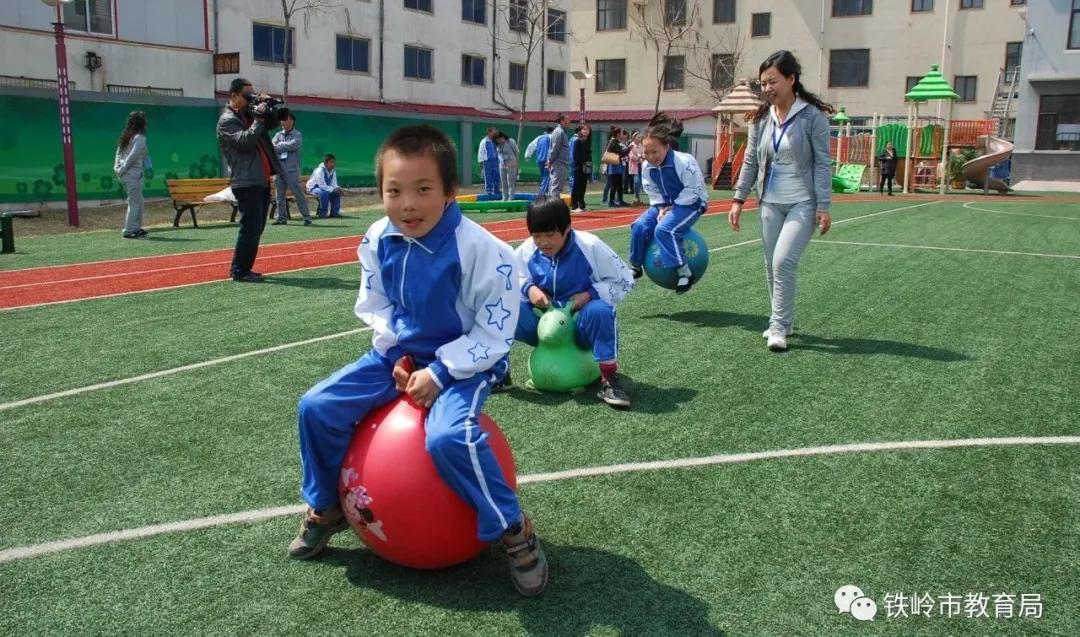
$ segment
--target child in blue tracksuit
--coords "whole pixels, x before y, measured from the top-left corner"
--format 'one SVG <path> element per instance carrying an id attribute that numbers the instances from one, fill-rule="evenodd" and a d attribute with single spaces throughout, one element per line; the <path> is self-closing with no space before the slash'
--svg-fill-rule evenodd
<path id="1" fill-rule="evenodd" d="M 571 213 L 566 203 L 559 197 L 537 197 L 527 210 L 526 222 L 531 236 L 515 252 L 519 262 L 519 277 L 522 297 L 515 339 L 536 347 L 539 318 L 533 313 L 532 308 L 546 309 L 552 305 L 572 305 L 577 314 L 576 329 L 577 342 L 584 347 L 590 347 L 601 371 L 602 385 L 598 397 L 614 408 L 629 408 L 630 402 L 618 378 L 617 349 L 616 306 L 634 286 L 631 272 L 619 256 L 599 238 L 589 232 L 571 230 Z"/>
<path id="2" fill-rule="evenodd" d="M 547 581 L 547 563 L 528 518 L 523 515 L 516 495 L 506 482 L 477 420 L 493 383 L 502 378 L 519 311 L 515 257 L 510 247 L 461 214 L 455 199 L 457 187 L 456 149 L 444 133 L 430 126 L 412 126 L 394 131 L 378 151 L 376 174 L 387 215 L 372 225 L 358 247 L 361 275 L 355 313 L 373 329 L 373 348 L 357 361 L 342 368 L 307 391 L 299 402 L 299 437 L 303 471 L 302 496 L 310 507 L 288 553 L 297 560 L 313 557 L 323 550 L 331 536 L 349 526 L 338 502 L 339 471 L 357 422 L 404 392 L 429 411 L 425 422 L 426 446 L 437 471 L 451 489 L 477 510 L 479 539 L 487 542 L 501 537 L 510 559 L 513 585 L 524 595 L 539 595 Z"/>
<path id="3" fill-rule="evenodd" d="M 532 141 L 527 148 L 525 154 L 525 158 L 534 158 L 537 164 L 540 174 L 540 178 L 538 190 L 538 195 L 542 195 L 547 194 L 550 189 L 550 175 L 546 165 L 550 148 L 550 135 L 554 129 L 549 126 L 544 130 L 546 131 Z"/>
<path id="4" fill-rule="evenodd" d="M 654 116 L 643 136 L 643 161 L 641 169 L 642 186 L 649 197 L 650 206 L 631 226 L 630 252 L 629 258 L 634 278 L 641 278 L 647 250 L 655 235 L 659 247 L 662 266 L 677 268 L 678 278 L 675 291 L 679 295 L 689 290 L 694 281 L 683 251 L 682 238 L 707 208 L 708 197 L 701 169 L 692 155 L 677 151 L 674 147 L 683 130 L 682 123 L 661 113 Z"/>
<path id="5" fill-rule="evenodd" d="M 484 177 L 486 194 L 495 196 L 501 199 L 502 195 L 500 184 L 501 180 L 498 146 L 495 140 L 498 131 L 493 128 L 488 128 L 485 137 L 481 142 L 478 151 L 477 161 L 482 164 Z"/>

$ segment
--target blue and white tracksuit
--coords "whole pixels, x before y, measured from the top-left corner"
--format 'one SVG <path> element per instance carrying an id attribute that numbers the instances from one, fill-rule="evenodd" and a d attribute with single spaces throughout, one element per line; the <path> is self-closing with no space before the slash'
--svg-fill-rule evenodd
<path id="1" fill-rule="evenodd" d="M 426 370 L 442 389 L 429 412 L 425 424 L 427 449 L 442 479 L 478 512 L 478 537 L 485 542 L 496 538 L 522 517 L 516 495 L 505 481 L 477 419 L 493 383 L 504 377 L 519 310 L 516 264 L 513 249 L 464 216 L 453 201 L 430 233 L 419 239 L 406 238 L 386 217 L 372 224 L 358 248 L 362 276 L 354 313 L 373 329 L 373 348 L 359 360 L 339 370 L 306 392 L 299 402 L 299 434 L 303 473 L 302 498 L 317 511 L 337 504 L 339 471 L 356 424 L 374 409 L 398 397 L 391 371 L 395 362 L 406 353 L 414 358 L 417 370 Z"/>
<path id="2" fill-rule="evenodd" d="M 680 267 L 686 263 L 682 247 L 682 238 L 707 208 L 708 197 L 701 169 L 692 155 L 671 149 L 658 167 L 644 160 L 641 167 L 642 187 L 649 197 L 650 207 L 632 224 L 629 260 L 634 267 L 643 265 L 649 245 L 655 236 L 660 248 L 661 263 L 665 267 Z M 659 209 L 670 206 L 671 212 L 658 222 Z"/>
<path id="3" fill-rule="evenodd" d="M 568 303 L 573 295 L 588 291 L 591 298 L 577 313 L 576 340 L 581 347 L 590 347 L 596 360 L 601 363 L 616 360 L 618 348 L 615 307 L 635 285 L 631 272 L 621 258 L 599 238 L 590 233 L 570 229 L 565 246 L 553 257 L 546 257 L 530 237 L 514 251 L 518 261 L 519 279 L 522 298 L 515 338 L 535 347 L 538 343 L 537 330 L 539 320 L 533 312 L 527 293 L 530 287 L 537 286 L 556 304 Z"/>
<path id="4" fill-rule="evenodd" d="M 500 185 L 501 178 L 499 156 L 497 145 L 494 140 L 489 137 L 485 137 L 481 142 L 478 151 L 477 161 L 483 164 L 483 170 L 485 185 L 485 192 L 489 195 L 502 196 Z"/>
<path id="5" fill-rule="evenodd" d="M 551 142 L 550 135 L 545 133 L 538 138 L 534 157 L 538 166 L 541 175 L 538 190 L 538 195 L 544 195 L 549 194 L 550 186 L 550 175 L 546 165 L 549 154 Z"/>

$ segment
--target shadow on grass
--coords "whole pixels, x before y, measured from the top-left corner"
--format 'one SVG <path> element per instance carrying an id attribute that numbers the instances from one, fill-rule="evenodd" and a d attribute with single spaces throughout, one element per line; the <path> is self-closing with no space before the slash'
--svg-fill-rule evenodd
<path id="1" fill-rule="evenodd" d="M 796 333 L 788 338 L 788 346 L 790 350 L 805 350 L 848 355 L 881 354 L 950 362 L 971 360 L 969 356 L 950 350 L 891 340 L 817 336 L 799 332 L 796 325 Z M 757 334 L 768 327 L 768 319 L 763 315 L 750 315 L 718 311 L 688 311 L 669 315 L 658 314 L 644 317 L 650 319 L 665 319 L 690 324 L 698 327 L 715 328 L 738 327 Z"/>
<path id="2" fill-rule="evenodd" d="M 653 579 L 638 563 L 626 557 L 588 547 L 544 544 L 551 571 L 549 583 L 542 597 L 530 600 L 519 596 L 510 585 L 506 559 L 497 548 L 490 548 L 478 558 L 463 565 L 438 571 L 419 571 L 390 564 L 366 549 L 329 549 L 313 564 L 343 568 L 347 579 L 354 586 L 372 590 L 399 600 L 445 609 L 452 612 L 487 613 L 515 612 L 527 634 L 539 637 L 583 637 L 604 626 L 621 635 L 684 635 L 724 637 L 724 632 L 709 623 L 707 604 L 685 592 Z"/>
<path id="3" fill-rule="evenodd" d="M 328 290 L 335 289 L 357 291 L 359 285 L 358 281 L 331 277 L 319 277 L 313 278 L 293 277 L 283 274 L 277 274 L 267 273 L 265 277 L 264 284 L 278 285 L 306 289 Z"/>
<path id="4" fill-rule="evenodd" d="M 146 240 L 150 242 L 181 242 L 202 241 L 202 239 L 187 237 L 173 236 L 175 237 L 160 236 L 161 231 L 154 231 L 145 237 Z"/>
<path id="5" fill-rule="evenodd" d="M 623 387 L 631 401 L 630 411 L 649 414 L 673 413 L 678 410 L 680 404 L 692 401 L 699 392 L 697 390 L 678 387 L 657 387 L 634 379 L 620 372 L 620 376 L 623 381 Z M 606 407 L 597 396 L 600 386 L 599 382 L 591 384 L 582 390 L 574 393 L 543 392 L 525 387 L 523 378 L 520 385 L 516 379 L 514 385 L 504 392 L 515 399 L 541 406 L 555 406 L 573 402 L 584 407 L 595 406 Z"/>

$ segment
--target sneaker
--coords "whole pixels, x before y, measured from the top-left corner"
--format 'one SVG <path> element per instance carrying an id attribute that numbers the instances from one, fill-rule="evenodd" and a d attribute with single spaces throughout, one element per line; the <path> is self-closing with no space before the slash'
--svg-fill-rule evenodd
<path id="1" fill-rule="evenodd" d="M 762 338 L 767 339 L 769 338 L 771 332 L 771 328 L 762 332 Z M 785 337 L 791 336 L 794 332 L 793 328 L 790 327 L 785 330 Z"/>
<path id="2" fill-rule="evenodd" d="M 785 334 L 778 330 L 774 331 L 771 331 L 768 337 L 767 344 L 768 349 L 775 352 L 782 352 L 787 351 L 788 347 Z"/>
<path id="3" fill-rule="evenodd" d="M 337 515 L 327 517 L 318 515 L 314 510 L 308 508 L 298 534 L 290 544 L 288 548 L 288 553 L 291 558 L 303 560 L 312 558 L 319 554 L 326 546 L 333 535 L 349 528 L 348 521 L 342 512 L 338 509 Z"/>
<path id="4" fill-rule="evenodd" d="M 492 386 L 491 393 L 500 393 L 509 390 L 512 386 L 512 381 L 510 372 L 508 370 L 504 377 L 498 382 Z"/>
<path id="5" fill-rule="evenodd" d="M 689 291 L 694 283 L 694 277 L 690 276 L 680 275 L 676 283 L 675 292 L 680 295 Z"/>
<path id="6" fill-rule="evenodd" d="M 273 222 L 272 225 L 287 225 L 287 220 L 282 219 L 278 219 Z"/>
<path id="7" fill-rule="evenodd" d="M 134 232 L 124 232 L 122 235 L 123 238 L 128 239 L 136 239 L 141 238 L 141 236 Z"/>
<path id="8" fill-rule="evenodd" d="M 642 266 L 632 265 L 630 267 L 634 279 L 639 279 L 643 276 L 644 272 Z"/>
<path id="9" fill-rule="evenodd" d="M 305 226 L 309 226 L 312 225 L 312 219 L 310 218 L 305 218 L 303 222 L 304 227 Z"/>
<path id="10" fill-rule="evenodd" d="M 602 381 L 602 386 L 597 395 L 601 400 L 610 406 L 619 409 L 628 409 L 630 406 L 630 401 L 627 395 L 621 386 L 620 379 L 617 374 L 612 376 L 607 380 Z"/>
<path id="11" fill-rule="evenodd" d="M 136 237 L 143 237 L 148 236 L 149 232 L 145 229 L 141 228 L 135 232 Z"/>
<path id="12" fill-rule="evenodd" d="M 260 275 L 254 272 L 249 272 L 243 275 L 233 275 L 232 277 L 233 281 L 239 282 L 256 283 L 263 282 L 264 278 Z"/>
<path id="13" fill-rule="evenodd" d="M 527 597 L 535 597 L 542 593 L 548 581 L 548 566 L 545 554 L 533 529 L 531 521 L 528 517 L 523 515 L 523 521 L 514 526 L 518 527 L 507 532 L 501 540 L 508 557 L 512 584 L 519 593 Z"/>

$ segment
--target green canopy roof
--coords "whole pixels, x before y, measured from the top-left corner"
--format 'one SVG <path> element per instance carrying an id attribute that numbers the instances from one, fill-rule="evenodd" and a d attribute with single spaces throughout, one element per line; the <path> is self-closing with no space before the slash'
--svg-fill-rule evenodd
<path id="1" fill-rule="evenodd" d="M 840 124 L 848 123 L 851 119 L 846 115 L 846 111 L 845 107 L 841 106 L 838 111 L 831 119 L 831 121 Z"/>
<path id="2" fill-rule="evenodd" d="M 914 101 L 943 100 L 956 100 L 960 97 L 951 87 L 941 74 L 938 65 L 934 64 L 929 72 L 910 91 L 905 94 L 905 99 Z"/>

